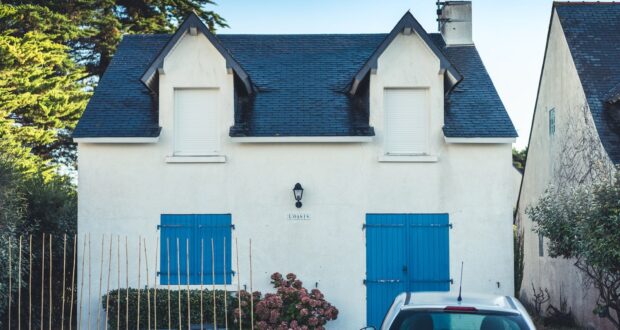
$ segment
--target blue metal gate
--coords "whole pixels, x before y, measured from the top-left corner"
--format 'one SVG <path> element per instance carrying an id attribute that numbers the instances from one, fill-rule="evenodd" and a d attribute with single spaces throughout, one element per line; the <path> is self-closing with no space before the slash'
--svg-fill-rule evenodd
<path id="1" fill-rule="evenodd" d="M 449 291 L 451 283 L 449 269 L 449 230 L 450 226 L 448 214 L 367 214 L 366 219 L 366 256 L 367 324 L 379 328 L 383 319 L 393 300 L 399 293 L 407 291 L 413 292 L 422 291 Z"/>

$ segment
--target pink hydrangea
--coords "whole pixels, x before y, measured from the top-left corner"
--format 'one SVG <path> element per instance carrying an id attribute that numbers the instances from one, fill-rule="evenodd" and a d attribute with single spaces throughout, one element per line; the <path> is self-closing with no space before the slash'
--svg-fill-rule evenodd
<path id="1" fill-rule="evenodd" d="M 319 325 L 318 324 L 318 319 L 315 317 L 310 317 L 308 320 L 308 325 L 313 326 Z"/>
<path id="2" fill-rule="evenodd" d="M 324 325 L 329 321 L 337 318 L 338 310 L 324 299 L 322 292 L 316 288 L 309 291 L 303 287 L 303 283 L 294 273 L 288 273 L 284 279 L 281 273 L 275 273 L 270 276 L 276 292 L 267 294 L 262 297 L 260 292 L 249 293 L 245 291 L 240 292 L 241 311 L 235 308 L 234 312 L 236 323 L 241 316 L 243 324 L 247 325 L 250 321 L 250 299 L 254 300 L 254 309 L 255 327 L 260 330 L 315 330 L 324 329 Z"/>

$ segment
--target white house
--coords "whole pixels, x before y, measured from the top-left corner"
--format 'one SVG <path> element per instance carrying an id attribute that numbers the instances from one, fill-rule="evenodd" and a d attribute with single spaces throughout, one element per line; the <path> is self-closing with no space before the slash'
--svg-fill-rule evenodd
<path id="1" fill-rule="evenodd" d="M 513 294 L 512 201 L 513 169 L 511 165 L 511 145 L 517 135 L 473 43 L 470 1 L 447 1 L 440 15 L 441 33 L 427 33 L 408 11 L 388 34 L 278 35 L 212 35 L 195 14 L 186 19 L 173 35 L 129 35 L 124 38 L 75 131 L 79 161 L 79 233 L 99 242 L 102 234 L 128 236 L 132 263 L 129 286 L 137 286 L 138 236 L 148 239 L 149 276 L 161 285 L 179 280 L 160 266 L 158 277 L 152 262 L 159 236 L 160 265 L 167 265 L 167 250 L 175 264 L 176 237 L 191 237 L 190 285 L 200 284 L 198 242 L 205 242 L 205 283 L 212 283 L 210 237 L 215 237 L 215 280 L 221 289 L 224 280 L 249 286 L 249 242 L 252 238 L 253 289 L 269 293 L 271 272 L 296 273 L 309 287 L 318 287 L 340 311 L 338 319 L 328 325 L 335 329 L 356 329 L 370 324 L 378 326 L 393 297 L 405 290 L 457 290 L 460 270 L 464 261 L 463 284 L 466 291 Z M 92 244 L 92 282 L 99 271 L 100 243 Z M 292 189 L 298 182 L 304 189 L 299 209 Z M 90 298 L 91 323 L 98 308 L 96 294 Z M 234 239 L 238 239 L 240 265 L 236 266 Z M 226 240 L 226 270 L 224 266 L 224 236 Z M 146 284 L 143 264 L 141 286 Z M 112 261 L 111 272 L 116 275 L 116 264 Z M 186 252 L 182 243 L 180 255 Z"/>
<path id="2" fill-rule="evenodd" d="M 524 243 L 524 272 L 520 298 L 526 302 L 533 300 L 532 285 L 538 290 L 548 289 L 551 299 L 549 303 L 559 309 L 564 301 L 580 324 L 597 329 L 615 329 L 610 322 L 593 314 L 599 290 L 584 285 L 584 277 L 574 265 L 574 260 L 549 257 L 546 250 L 546 239 L 533 232 L 534 226 L 526 213 L 527 208 L 535 205 L 546 189 L 552 185 L 559 188 L 566 188 L 589 184 L 603 178 L 609 178 L 620 161 L 620 103 L 620 67 L 617 62 L 620 57 L 620 3 L 573 3 L 555 2 L 552 9 L 545 54 L 529 143 L 528 156 L 517 208 L 517 221 L 523 233 Z"/>

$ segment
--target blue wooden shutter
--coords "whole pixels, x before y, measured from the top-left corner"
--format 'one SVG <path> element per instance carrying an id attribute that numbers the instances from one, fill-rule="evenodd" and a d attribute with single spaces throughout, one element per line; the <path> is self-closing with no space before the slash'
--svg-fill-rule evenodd
<path id="1" fill-rule="evenodd" d="M 203 284 L 209 284 L 213 283 L 212 270 L 212 258 L 211 241 L 213 238 L 214 248 L 215 284 L 224 284 L 224 276 L 226 276 L 226 283 L 231 284 L 231 239 L 231 216 L 228 214 L 218 214 L 216 215 L 199 215 L 200 219 L 197 232 L 196 245 L 198 252 L 196 256 L 196 284 L 200 283 L 200 253 L 201 239 L 204 244 L 204 261 Z M 224 255 L 226 255 L 226 269 L 224 269 Z M 224 254 L 224 242 L 226 242 L 226 250 Z"/>
<path id="2" fill-rule="evenodd" d="M 213 283 L 212 270 L 213 264 L 215 268 L 215 284 L 224 284 L 224 275 L 228 284 L 231 280 L 231 214 L 163 214 L 161 218 L 160 261 L 160 284 L 187 284 L 188 277 L 187 268 L 189 260 L 189 284 L 193 285 Z M 215 260 L 212 264 L 212 239 L 214 243 L 214 250 Z M 224 248 L 226 257 L 226 269 L 224 269 Z M 187 246 L 189 242 L 189 259 L 187 255 Z M 203 276 L 201 282 L 201 272 Z"/>
<path id="3" fill-rule="evenodd" d="M 408 258 L 408 280 L 409 282 L 408 291 L 416 292 L 421 291 L 449 291 L 451 283 L 449 269 L 449 221 L 448 214 L 408 214 L 403 216 L 407 227 L 408 244 L 406 245 Z"/>
<path id="4" fill-rule="evenodd" d="M 406 246 L 407 242 L 405 223 L 402 218 L 389 214 L 368 214 L 365 227 L 367 248 L 366 255 L 366 273 L 367 301 L 372 303 L 367 303 L 367 324 L 379 328 L 384 316 L 394 299 L 398 294 L 407 290 L 406 274 L 402 268 L 407 266 Z"/>

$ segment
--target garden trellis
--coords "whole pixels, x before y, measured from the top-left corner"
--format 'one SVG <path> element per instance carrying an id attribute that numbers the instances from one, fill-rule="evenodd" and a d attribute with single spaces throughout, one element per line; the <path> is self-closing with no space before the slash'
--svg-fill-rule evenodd
<path id="1" fill-rule="evenodd" d="M 200 240 L 200 285 L 190 284 L 190 239 L 163 242 L 161 252 L 159 236 L 149 242 L 145 236 L 139 236 L 135 245 L 127 236 L 107 234 L 99 237 L 89 234 L 82 235 L 80 243 L 77 235 L 57 235 L 45 234 L 40 237 L 24 236 L 8 241 L 0 246 L 8 255 L 8 283 L 0 283 L 8 288 L 6 309 L 0 315 L 9 329 L 61 329 L 161 329 L 166 327 L 170 329 L 247 329 L 254 322 L 253 308 L 254 304 L 251 294 L 249 314 L 245 325 L 242 313 L 240 273 L 236 273 L 236 291 L 228 291 L 229 283 L 224 275 L 224 285 L 216 283 L 215 250 L 223 248 L 223 270 L 227 270 L 226 247 L 226 237 L 222 247 L 217 247 L 213 238 Z M 176 272 L 177 283 L 168 280 L 165 287 L 158 288 L 158 278 L 150 277 L 160 267 L 164 270 Z M 211 246 L 211 283 L 204 283 L 205 266 L 205 246 Z M 39 272 L 33 272 L 33 256 L 34 248 L 37 238 L 41 242 Z M 250 291 L 253 287 L 251 257 L 252 244 L 250 239 L 248 255 Z M 187 284 L 181 285 L 182 272 L 180 267 L 181 257 L 185 257 Z M 234 237 L 235 259 L 237 270 L 239 269 L 239 241 Z M 170 265 L 171 244 L 177 245 L 175 265 Z M 32 300 L 35 291 L 41 294 L 38 301 Z M 129 284 L 133 276 L 137 283 L 133 289 Z M 163 251 L 166 256 L 166 265 L 159 257 Z M 138 255 L 137 260 L 130 258 L 130 251 Z M 182 244 L 186 247 L 184 256 L 180 254 Z M 137 297 L 135 309 L 130 298 Z M 100 251 L 93 251 L 92 246 L 100 246 Z M 153 241 L 155 254 L 149 254 L 152 247 Z M 98 268 L 97 275 L 93 271 L 93 265 Z M 99 303 L 96 309 L 90 301 Z M 34 278 L 41 280 L 35 283 Z"/>

